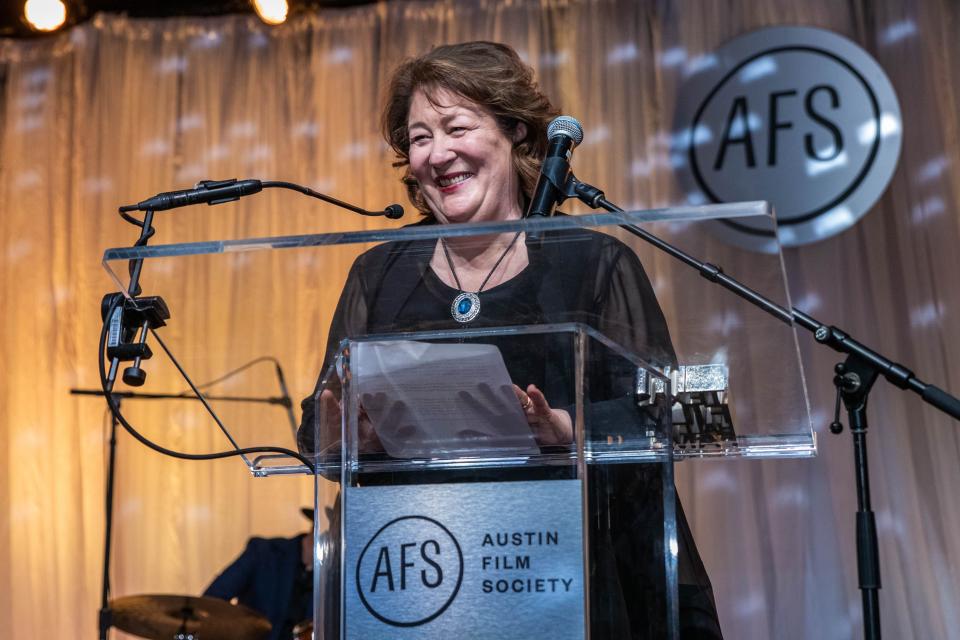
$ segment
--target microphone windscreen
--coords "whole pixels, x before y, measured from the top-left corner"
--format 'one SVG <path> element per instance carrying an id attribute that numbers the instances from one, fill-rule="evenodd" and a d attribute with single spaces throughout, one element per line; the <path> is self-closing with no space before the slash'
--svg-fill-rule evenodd
<path id="1" fill-rule="evenodd" d="M 559 135 L 569 137 L 573 142 L 575 146 L 580 144 L 583 139 L 583 130 L 581 125 L 575 118 L 568 116 L 559 116 L 552 121 L 548 127 L 547 134 L 547 139 L 552 139 Z"/>

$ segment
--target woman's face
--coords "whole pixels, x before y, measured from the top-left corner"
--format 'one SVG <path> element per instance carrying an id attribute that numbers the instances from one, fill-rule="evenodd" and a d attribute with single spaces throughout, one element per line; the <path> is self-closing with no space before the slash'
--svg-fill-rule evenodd
<path id="1" fill-rule="evenodd" d="M 410 170 L 431 210 L 441 223 L 453 223 L 514 219 L 522 217 L 519 201 L 520 183 L 512 162 L 512 146 L 526 135 L 526 127 L 519 123 L 512 140 L 503 133 L 494 118 L 485 108 L 454 93 L 441 89 L 433 93 L 433 104 L 420 89 L 414 94 L 408 115 L 409 153 Z"/>

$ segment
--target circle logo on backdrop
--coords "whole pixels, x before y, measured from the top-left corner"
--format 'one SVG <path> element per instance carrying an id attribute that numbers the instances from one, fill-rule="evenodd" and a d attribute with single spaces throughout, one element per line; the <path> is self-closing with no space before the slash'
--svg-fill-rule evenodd
<path id="1" fill-rule="evenodd" d="M 775 27 L 758 30 L 733 40 L 694 66 L 702 69 L 685 80 L 678 103 L 674 154 L 690 201 L 716 203 L 767 200 L 775 207 L 779 242 L 786 247 L 807 244 L 842 232 L 865 215 L 885 190 L 894 171 L 901 147 L 901 115 L 893 88 L 880 66 L 858 45 L 832 32 L 804 27 Z M 723 237 L 741 246 L 762 251 L 776 250 L 772 228 L 767 220 L 726 221 L 716 227 Z"/>
<path id="2" fill-rule="evenodd" d="M 355 578 L 357 591 L 364 606 L 374 617 L 387 624 L 399 627 L 414 627 L 427 623 L 441 615 L 452 603 L 462 585 L 464 565 L 461 547 L 450 531 L 438 521 L 424 516 L 405 516 L 392 520 L 377 531 L 363 549 L 357 562 Z"/>

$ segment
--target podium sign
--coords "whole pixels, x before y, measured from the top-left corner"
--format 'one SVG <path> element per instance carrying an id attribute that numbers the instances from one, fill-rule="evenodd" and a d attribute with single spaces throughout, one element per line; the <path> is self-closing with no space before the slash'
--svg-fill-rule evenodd
<path id="1" fill-rule="evenodd" d="M 575 640 L 585 638 L 581 485 L 576 479 L 548 481 L 461 483 L 346 488 L 345 536 L 355 544 L 346 546 L 345 578 L 345 638 L 358 640 L 449 639 L 470 628 L 470 638 L 511 639 L 522 640 L 538 637 Z"/>

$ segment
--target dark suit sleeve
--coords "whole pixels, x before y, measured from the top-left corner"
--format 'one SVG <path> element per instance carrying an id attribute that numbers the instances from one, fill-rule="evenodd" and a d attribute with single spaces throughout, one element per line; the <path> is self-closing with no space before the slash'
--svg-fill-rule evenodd
<path id="1" fill-rule="evenodd" d="M 219 574 L 203 593 L 203 595 L 229 600 L 243 595 L 250 587 L 255 578 L 256 568 L 256 539 L 250 539 L 243 553 Z"/>

